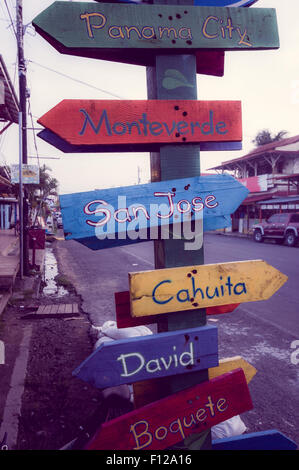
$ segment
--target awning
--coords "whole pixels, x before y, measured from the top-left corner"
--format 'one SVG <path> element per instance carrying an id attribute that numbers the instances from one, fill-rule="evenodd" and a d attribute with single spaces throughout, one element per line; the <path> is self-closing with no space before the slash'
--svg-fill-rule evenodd
<path id="1" fill-rule="evenodd" d="M 258 201 L 262 201 L 266 199 L 267 198 L 269 198 L 269 194 L 265 194 L 263 195 L 254 195 L 250 196 L 250 195 L 243 201 L 241 205 L 249 205 L 254 203 L 258 203 Z"/>
<path id="2" fill-rule="evenodd" d="M 0 97 L 1 99 L 1 88 L 2 90 L 2 101 L 0 100 L 0 120 L 4 121 L 8 121 L 11 123 L 18 123 L 19 103 L 12 83 L 9 76 L 3 59 L 0 54 Z M 3 98 L 3 93 L 4 95 L 4 101 Z"/>
<path id="3" fill-rule="evenodd" d="M 299 194 L 298 196 L 294 196 L 286 197 L 276 198 L 265 200 L 261 201 L 263 202 L 259 202 L 256 204 L 265 204 L 269 205 L 270 204 L 274 205 L 281 204 L 294 204 L 299 203 Z"/>

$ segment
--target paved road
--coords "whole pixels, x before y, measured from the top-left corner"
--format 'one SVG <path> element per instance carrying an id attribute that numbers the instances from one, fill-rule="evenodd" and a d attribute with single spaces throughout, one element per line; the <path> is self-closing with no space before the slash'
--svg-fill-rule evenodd
<path id="1" fill-rule="evenodd" d="M 278 269 L 289 277 L 287 282 L 271 299 L 261 302 L 252 302 L 241 305 L 231 314 L 208 317 L 208 322 L 218 326 L 219 346 L 219 357 L 242 356 L 257 368 L 258 372 L 250 384 L 250 390 L 254 406 L 253 410 L 241 416 L 250 432 L 271 429 L 278 429 L 299 444 L 298 417 L 298 378 L 299 364 L 292 363 L 291 356 L 297 350 L 290 347 L 299 339 L 298 317 L 299 309 L 298 295 L 299 279 L 299 247 L 291 248 L 270 243 L 257 244 L 248 239 L 214 234 L 206 234 L 204 239 L 205 255 L 205 263 L 223 262 L 254 259 L 263 259 Z M 153 269 L 153 244 L 149 242 L 117 248 L 97 251 L 92 251 L 74 241 L 59 244 L 59 253 L 65 270 L 73 280 L 78 293 L 82 295 L 84 311 L 88 313 L 93 324 L 101 325 L 105 320 L 115 320 L 114 303 L 114 292 L 128 289 L 128 272 Z M 299 351 L 299 340 L 296 347 Z"/>

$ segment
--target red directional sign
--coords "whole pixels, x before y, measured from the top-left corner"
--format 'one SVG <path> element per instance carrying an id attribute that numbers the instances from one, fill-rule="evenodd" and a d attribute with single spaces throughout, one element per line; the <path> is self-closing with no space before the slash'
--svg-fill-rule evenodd
<path id="1" fill-rule="evenodd" d="M 253 407 L 243 369 L 237 369 L 230 372 L 177 393 L 104 423 L 87 445 L 86 450 L 159 450 L 167 448 L 183 440 L 192 433 L 200 433 L 225 420 L 251 409 Z"/>
<path id="2" fill-rule="evenodd" d="M 96 146 L 99 151 L 106 151 L 109 147 L 117 145 L 148 145 L 168 143 L 188 143 L 238 141 L 242 140 L 241 101 L 208 101 L 186 100 L 140 100 L 136 101 L 126 100 L 64 100 L 39 119 L 39 123 L 70 144 L 77 146 Z"/>
<path id="3" fill-rule="evenodd" d="M 127 291 L 115 293 L 116 320 L 118 328 L 124 328 L 157 323 L 156 322 L 164 319 L 160 315 L 156 315 L 144 317 L 132 317 L 130 307 L 130 293 L 131 292 Z M 229 313 L 233 311 L 237 308 L 239 304 L 238 303 L 234 304 L 230 304 L 221 306 L 209 307 L 206 308 L 206 315 L 216 315 L 220 314 Z"/>

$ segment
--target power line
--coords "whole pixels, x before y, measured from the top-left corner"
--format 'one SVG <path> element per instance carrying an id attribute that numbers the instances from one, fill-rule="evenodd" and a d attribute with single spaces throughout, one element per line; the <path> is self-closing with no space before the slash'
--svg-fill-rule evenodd
<path id="1" fill-rule="evenodd" d="M 31 119 L 32 128 L 34 144 L 36 153 L 36 156 L 38 160 L 38 166 L 40 167 L 39 157 L 36 138 L 34 127 L 33 118 L 32 114 L 31 109 L 30 99 L 28 99 L 28 113 Z"/>
<path id="2" fill-rule="evenodd" d="M 32 60 L 28 60 L 28 62 L 30 62 L 52 72 L 60 75 L 64 77 L 84 85 L 102 92 L 115 97 L 119 99 L 123 99 L 123 97 L 102 89 L 90 84 L 83 81 L 77 79 L 61 72 L 57 71 L 53 69 L 38 63 Z"/>
<path id="3" fill-rule="evenodd" d="M 9 17 L 10 21 L 11 21 L 11 25 L 13 29 L 15 37 L 17 38 L 17 34 L 14 24 L 9 8 L 7 2 L 7 0 L 4 0 L 5 4 Z"/>

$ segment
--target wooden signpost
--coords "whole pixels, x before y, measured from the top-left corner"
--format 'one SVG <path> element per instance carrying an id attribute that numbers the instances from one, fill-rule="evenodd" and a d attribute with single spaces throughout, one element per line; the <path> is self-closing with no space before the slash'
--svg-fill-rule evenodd
<path id="1" fill-rule="evenodd" d="M 238 436 L 214 440 L 212 443 L 212 449 L 221 451 L 226 450 L 235 450 L 239 451 L 250 450 L 270 450 L 274 451 L 287 450 L 297 450 L 297 444 L 280 432 L 276 430 L 269 430 L 260 432 L 250 433 Z"/>
<path id="2" fill-rule="evenodd" d="M 197 236 L 199 229 L 212 230 L 230 225 L 230 214 L 234 212 L 248 193 L 248 189 L 229 175 L 211 175 L 199 177 L 188 178 L 131 186 L 64 195 L 60 196 L 60 202 L 66 239 L 75 239 L 96 249 L 100 249 L 110 245 L 111 241 L 115 240 L 115 245 L 125 244 L 152 239 L 158 239 L 157 227 L 164 227 L 164 238 L 174 236 L 178 238 L 185 237 L 194 240 L 195 233 L 191 229 L 191 220 L 204 220 L 197 230 Z M 166 228 L 174 224 L 170 232 L 165 232 Z"/>
<path id="3" fill-rule="evenodd" d="M 140 408 L 148 404 L 161 398 L 161 392 L 167 379 L 153 379 L 134 383 L 134 404 L 135 408 Z M 257 370 L 241 356 L 236 356 L 231 358 L 219 359 L 219 365 L 208 370 L 208 376 L 209 380 L 239 368 L 243 370 L 248 385 L 257 372 Z"/>
<path id="4" fill-rule="evenodd" d="M 149 4 L 121 0 L 121 3 L 55 2 L 33 20 L 34 28 L 61 53 L 147 66 L 148 101 L 127 101 L 65 100 L 38 120 L 46 128 L 38 135 L 64 152 L 151 151 L 151 184 L 128 188 L 63 196 L 61 200 L 67 237 L 76 239 L 94 249 L 104 245 L 95 230 L 106 224 L 106 235 L 124 234 L 123 243 L 136 243 L 131 239 L 126 239 L 128 226 L 136 216 L 137 209 L 143 213 L 147 231 L 156 225 L 147 210 L 158 195 L 168 203 L 168 212 L 155 218 L 169 220 L 172 216 L 194 212 L 193 220 L 203 220 L 203 227 L 199 231 L 226 226 L 229 216 L 246 196 L 245 189 L 235 185 L 224 192 L 225 177 L 205 180 L 200 175 L 200 150 L 238 149 L 241 139 L 240 102 L 198 102 L 196 73 L 224 75 L 224 51 L 278 49 L 279 42 L 275 9 L 238 8 L 252 5 L 256 0 L 172 0 L 154 0 Z M 206 309 L 233 310 L 232 304 L 266 299 L 282 286 L 288 278 L 262 260 L 204 266 L 203 245 L 195 251 L 185 251 L 185 237 L 155 240 L 155 271 L 130 274 L 130 305 L 124 308 L 136 318 L 157 319 L 159 334 L 104 344 L 75 370 L 75 375 L 101 388 L 123 383 L 133 383 L 136 402 L 143 396 L 146 406 L 103 424 L 87 445 L 86 449 L 134 450 L 167 449 L 180 441 L 188 446 L 188 436 L 204 432 L 200 449 L 211 449 L 210 427 L 252 408 L 247 384 L 257 371 L 240 357 L 223 360 L 218 364 L 216 329 L 206 326 Z M 256 436 L 214 443 L 212 448 L 251 448 Z M 109 220 L 114 220 L 123 230 L 107 228 Z M 115 205 L 120 195 L 128 198 L 124 206 Z M 259 445 L 269 446 L 269 440 L 257 435 Z M 163 384 L 148 396 L 148 385 Z M 108 240 L 110 247 L 122 244 L 117 240 Z M 174 216 L 171 222 L 173 228 L 178 225 Z M 217 186 L 208 186 L 213 180 Z"/>
<path id="5" fill-rule="evenodd" d="M 117 328 L 125 328 L 138 326 L 143 325 L 148 325 L 156 323 L 164 319 L 163 315 L 149 315 L 145 317 L 131 317 L 130 298 L 130 291 L 124 291 L 122 292 L 118 292 L 114 294 L 115 300 L 116 318 Z M 206 307 L 206 315 L 215 315 L 229 313 L 234 311 L 240 304 L 229 304 L 227 305 L 223 305 L 212 307 Z"/>
<path id="6" fill-rule="evenodd" d="M 90 153 L 99 152 L 103 147 L 105 152 L 119 152 L 125 146 L 120 144 L 107 146 L 95 145 L 79 145 L 71 144 L 53 132 L 48 129 L 44 129 L 38 133 L 38 137 L 65 153 Z M 204 151 L 233 151 L 242 150 L 242 142 L 236 141 L 224 141 L 222 142 L 216 141 L 201 142 L 201 149 Z M 142 151 L 146 148 L 154 148 L 156 144 L 125 144 L 126 151 L 130 152 L 133 151 Z"/>
<path id="7" fill-rule="evenodd" d="M 79 146 L 84 149 L 84 146 L 92 146 L 98 151 L 106 152 L 110 147 L 114 152 L 117 148 L 125 151 L 127 146 L 134 146 L 136 150 L 149 151 L 164 143 L 225 142 L 242 141 L 241 103 L 237 101 L 227 101 L 147 100 L 130 101 L 108 100 L 63 100 L 39 119 L 38 122 L 72 146 Z"/>
<path id="8" fill-rule="evenodd" d="M 193 371 L 218 366 L 218 352 L 217 327 L 207 326 L 202 328 L 195 328 L 140 337 L 136 337 L 104 343 L 91 354 L 73 373 L 77 377 L 101 389 L 138 381 L 173 375 L 183 374 Z"/>
<path id="9" fill-rule="evenodd" d="M 87 445 L 85 449 L 120 450 L 156 450 L 165 449 L 183 440 L 192 433 L 198 433 L 206 430 L 217 424 L 252 408 L 252 404 L 244 373 L 240 368 L 204 383 L 191 387 L 112 420 L 103 424 L 99 430 Z"/>
<path id="10" fill-rule="evenodd" d="M 194 5 L 203 6 L 208 6 L 229 7 L 238 7 L 249 6 L 255 3 L 258 0 L 194 0 Z M 144 3 L 150 3 L 150 1 L 142 0 L 116 0 L 120 3 L 137 3 L 135 4 Z M 100 2 L 98 3 L 102 3 L 102 0 L 94 0 Z M 108 3 L 110 2 L 107 0 L 107 4 Z M 114 0 L 111 1 L 114 3 Z"/>
<path id="11" fill-rule="evenodd" d="M 287 280 L 287 276 L 262 260 L 252 260 L 235 262 L 164 269 L 135 273 L 129 273 L 131 313 L 134 317 L 182 311 L 192 308 L 196 309 L 213 306 L 254 301 L 265 300 L 272 296 Z"/>
<path id="12" fill-rule="evenodd" d="M 221 8 L 212 6 L 170 5 L 145 5 L 100 3 L 100 4 L 83 2 L 68 4 L 57 0 L 33 20 L 33 24 L 37 31 L 60 52 L 97 58 L 142 65 L 153 65 L 156 55 L 172 52 L 184 54 L 191 54 L 201 49 L 236 50 L 277 49 L 279 45 L 276 14 L 274 9 L 254 8 Z M 174 87 L 174 81 L 178 79 L 178 74 L 172 76 L 168 86 Z"/>

